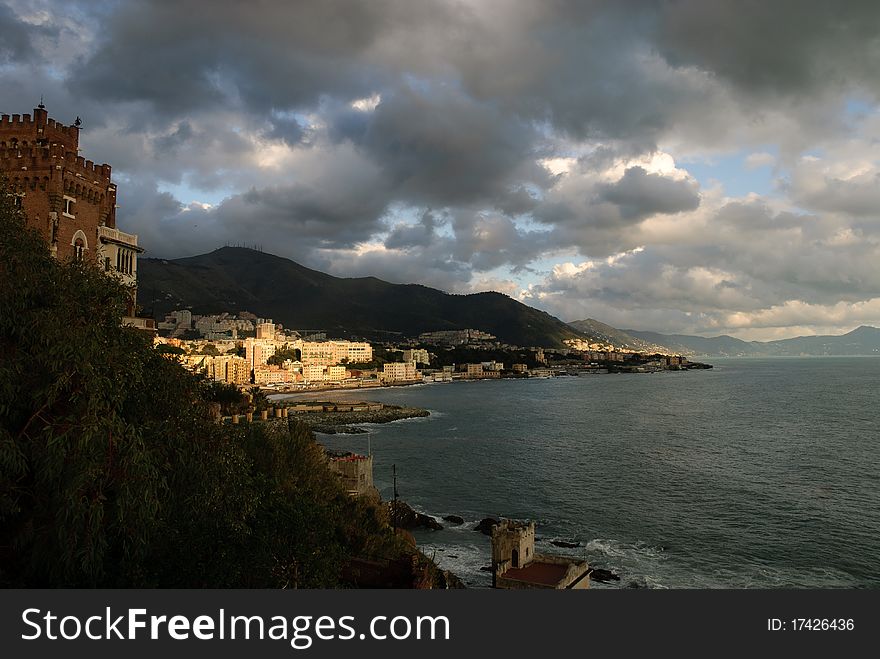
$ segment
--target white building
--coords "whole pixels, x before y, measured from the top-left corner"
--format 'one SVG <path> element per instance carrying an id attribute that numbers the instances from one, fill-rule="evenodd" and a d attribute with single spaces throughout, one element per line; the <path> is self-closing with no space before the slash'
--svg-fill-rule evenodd
<path id="1" fill-rule="evenodd" d="M 323 365 L 304 365 L 302 369 L 303 378 L 307 381 L 312 382 L 325 380 L 325 373 L 326 367 Z"/>
<path id="2" fill-rule="evenodd" d="M 430 356 L 427 350 L 423 349 L 408 349 L 403 351 L 403 361 L 407 362 L 411 361 L 417 364 L 430 364 Z"/>
<path id="3" fill-rule="evenodd" d="M 326 367 L 326 380 L 338 382 L 347 379 L 348 374 L 345 366 L 339 365 L 335 365 Z"/>
<path id="4" fill-rule="evenodd" d="M 329 341 L 315 342 L 307 341 L 297 345 L 301 352 L 301 359 L 304 364 L 310 364 L 327 366 L 345 363 L 363 363 L 372 361 L 373 354 L 371 344 L 364 342 L 336 341 Z"/>
<path id="5" fill-rule="evenodd" d="M 414 362 L 403 362 L 401 363 L 387 363 L 383 365 L 383 371 L 380 375 L 380 380 L 386 383 L 412 381 L 419 379 L 421 377 Z"/>
<path id="6" fill-rule="evenodd" d="M 274 341 L 260 339 L 248 338 L 245 341 L 246 358 L 252 369 L 265 365 L 270 357 L 274 355 L 276 351 L 276 346 Z"/>
<path id="7" fill-rule="evenodd" d="M 275 340 L 275 325 L 270 322 L 264 322 L 256 325 L 256 339 L 268 339 Z"/>

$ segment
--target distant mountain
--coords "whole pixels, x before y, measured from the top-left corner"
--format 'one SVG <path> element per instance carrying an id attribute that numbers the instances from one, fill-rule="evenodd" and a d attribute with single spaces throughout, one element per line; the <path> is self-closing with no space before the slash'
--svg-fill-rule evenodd
<path id="1" fill-rule="evenodd" d="M 790 356 L 807 355 L 875 355 L 880 354 L 880 329 L 869 326 L 862 326 L 843 335 L 824 335 L 799 337 L 756 344 L 765 348 L 769 354 Z"/>
<path id="2" fill-rule="evenodd" d="M 748 342 L 725 335 L 711 338 L 685 335 L 667 335 L 654 332 L 631 330 L 622 330 L 627 334 L 647 341 L 661 344 L 686 354 L 725 356 L 813 356 L 876 355 L 880 354 L 880 329 L 868 326 L 863 326 L 843 335 L 830 335 L 808 336 L 765 342 Z"/>
<path id="3" fill-rule="evenodd" d="M 595 342 L 611 344 L 617 348 L 622 348 L 642 352 L 659 352 L 664 353 L 677 351 L 661 342 L 633 335 L 627 330 L 620 330 L 594 319 L 585 319 L 577 321 L 570 322 L 569 325 L 585 335 Z M 689 354 L 688 350 L 683 354 Z"/>
<path id="4" fill-rule="evenodd" d="M 473 328 L 491 333 L 504 342 L 525 346 L 561 347 L 565 338 L 580 338 L 580 334 L 559 319 L 495 292 L 466 295 L 453 295 L 421 285 L 389 283 L 375 278 L 339 278 L 310 269 L 284 258 L 245 248 L 225 247 L 207 254 L 174 260 L 138 259 L 138 302 L 159 319 L 174 309 L 189 308 L 196 314 L 249 311 L 282 323 L 291 329 L 314 329 L 327 331 L 330 336 L 363 336 L 376 339 L 414 336 L 427 331 Z"/>
<path id="5" fill-rule="evenodd" d="M 628 329 L 623 331 L 637 338 L 650 342 L 666 346 L 673 352 L 688 355 L 747 356 L 755 354 L 756 350 L 753 344 L 727 335 L 708 338 L 704 337 L 674 334 L 670 335 L 647 331 L 641 331 Z"/>

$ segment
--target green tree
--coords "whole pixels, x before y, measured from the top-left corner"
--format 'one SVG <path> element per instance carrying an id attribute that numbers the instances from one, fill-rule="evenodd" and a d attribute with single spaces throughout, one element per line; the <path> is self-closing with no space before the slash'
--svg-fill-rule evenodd
<path id="1" fill-rule="evenodd" d="M 292 347 L 286 345 L 275 352 L 272 356 L 268 358 L 267 363 L 281 366 L 285 360 L 299 361 L 300 356 L 300 351 Z"/>
<path id="2" fill-rule="evenodd" d="M 49 255 L 46 243 L 24 221 L 0 189 L 0 558 L 0 585 L 27 587 L 173 587 L 321 587 L 341 585 L 341 568 L 353 555 L 402 556 L 412 553 L 388 527 L 377 505 L 346 496 L 310 432 L 293 421 L 290 429 L 273 424 L 219 425 L 211 419 L 209 401 L 233 394 L 223 385 L 208 383 L 156 351 L 145 334 L 120 324 L 129 291 L 90 263 L 60 262 Z M 258 407 L 267 403 L 259 392 L 252 403 Z"/>
<path id="3" fill-rule="evenodd" d="M 156 416 L 145 413 L 150 405 L 159 406 L 174 388 L 153 387 L 153 377 L 181 368 L 150 349 L 143 334 L 119 326 L 129 291 L 90 264 L 53 260 L 41 236 L 25 226 L 23 219 L 0 190 L 0 362 L 0 571 L 0 580 L 40 585 L 91 585 L 110 582 L 143 556 L 163 492 L 156 450 L 146 439 L 156 425 Z"/>

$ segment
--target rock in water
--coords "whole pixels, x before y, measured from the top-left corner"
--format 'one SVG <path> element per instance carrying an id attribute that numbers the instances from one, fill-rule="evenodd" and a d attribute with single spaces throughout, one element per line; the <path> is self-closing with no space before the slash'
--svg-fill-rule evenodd
<path id="1" fill-rule="evenodd" d="M 402 501 L 396 501 L 388 503 L 390 521 L 395 528 L 408 529 L 422 527 L 434 530 L 439 530 L 443 528 L 434 518 L 415 511 L 407 504 Z"/>
<path id="2" fill-rule="evenodd" d="M 484 518 L 474 527 L 474 531 L 478 531 L 483 533 L 483 534 L 491 536 L 492 532 L 492 528 L 500 522 L 496 519 L 492 518 Z"/>
<path id="3" fill-rule="evenodd" d="M 580 542 L 573 542 L 558 540 L 552 540 L 551 543 L 555 546 L 563 548 L 575 548 L 580 547 Z"/>
<path id="4" fill-rule="evenodd" d="M 443 520 L 455 525 L 459 525 L 464 523 L 464 519 L 457 515 L 448 515 L 443 517 Z"/>
<path id="5" fill-rule="evenodd" d="M 598 568 L 592 568 L 589 573 L 590 579 L 597 582 L 604 583 L 611 581 L 620 581 L 619 575 L 609 570 Z"/>

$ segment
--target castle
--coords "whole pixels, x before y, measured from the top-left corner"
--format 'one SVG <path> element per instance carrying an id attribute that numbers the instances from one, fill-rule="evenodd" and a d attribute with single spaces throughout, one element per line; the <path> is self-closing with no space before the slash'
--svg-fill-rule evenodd
<path id="1" fill-rule="evenodd" d="M 492 565 L 493 587 L 508 589 L 588 589 L 590 582 L 588 562 L 569 557 L 535 554 L 535 522 L 524 523 L 504 519 L 492 527 Z"/>
<path id="2" fill-rule="evenodd" d="M 116 228 L 116 186 L 111 180 L 111 165 L 97 164 L 79 155 L 79 119 L 72 125 L 66 125 L 51 118 L 41 102 L 31 115 L 0 115 L 0 177 L 6 179 L 7 192 L 13 196 L 15 205 L 23 211 L 29 226 L 38 230 L 46 240 L 53 256 L 60 259 L 95 260 L 105 271 L 115 274 L 132 292 L 124 323 L 147 329 L 155 326 L 150 319 L 136 318 L 137 255 L 143 252 L 136 235 L 125 233 Z"/>

